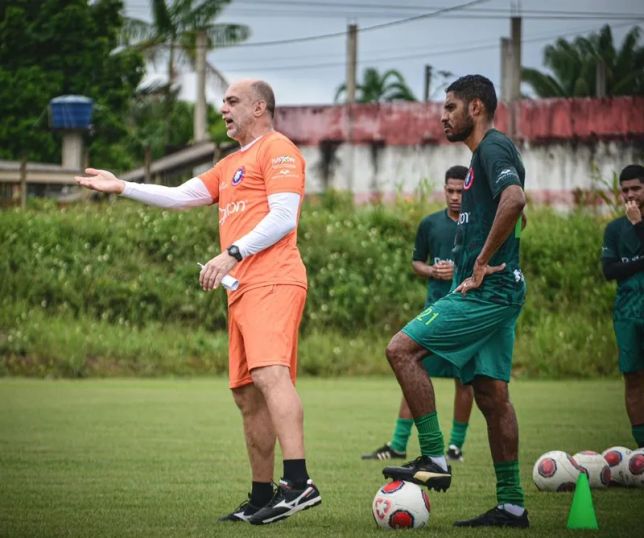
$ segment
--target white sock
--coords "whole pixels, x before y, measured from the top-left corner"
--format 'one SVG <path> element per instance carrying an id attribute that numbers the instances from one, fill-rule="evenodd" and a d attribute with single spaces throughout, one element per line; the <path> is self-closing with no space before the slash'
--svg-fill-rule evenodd
<path id="1" fill-rule="evenodd" d="M 447 471 L 447 462 L 445 456 L 430 456 L 431 460 L 442 468 L 442 470 Z"/>
<path id="2" fill-rule="evenodd" d="M 503 504 L 497 505 L 499 506 L 497 507 L 515 516 L 519 517 L 524 514 L 525 508 L 518 505 L 507 503 Z"/>

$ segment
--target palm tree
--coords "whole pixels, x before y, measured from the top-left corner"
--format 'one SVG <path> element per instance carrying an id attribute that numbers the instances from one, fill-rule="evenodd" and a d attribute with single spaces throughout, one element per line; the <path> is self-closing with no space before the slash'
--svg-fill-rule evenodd
<path id="1" fill-rule="evenodd" d="M 363 73 L 362 82 L 356 85 L 357 95 L 356 101 L 360 103 L 383 102 L 388 102 L 401 100 L 408 101 L 417 101 L 411 90 L 407 85 L 401 73 L 393 69 L 388 70 L 381 74 L 374 68 L 366 68 Z M 341 84 L 336 91 L 335 101 L 339 102 L 346 92 L 346 84 Z"/>
<path id="2" fill-rule="evenodd" d="M 522 80 L 528 83 L 539 97 L 578 97 L 593 96 L 603 93 L 608 96 L 627 95 L 644 95 L 644 47 L 638 45 L 640 34 L 640 27 L 633 27 L 626 35 L 619 50 L 615 48 L 610 26 L 606 25 L 598 32 L 586 37 L 577 37 L 572 43 L 561 38 L 551 45 L 546 46 L 544 50 L 544 65 L 550 69 L 551 73 L 545 73 L 535 69 L 522 68 Z M 600 89 L 597 84 L 598 70 L 604 73 L 605 87 Z"/>
<path id="3" fill-rule="evenodd" d="M 214 81 L 219 91 L 228 84 L 221 73 L 206 60 L 206 52 L 220 46 L 226 46 L 240 42 L 248 38 L 250 34 L 249 26 L 238 24 L 218 24 L 213 21 L 231 0 L 152 0 L 153 20 L 152 24 L 136 19 L 127 19 L 122 36 L 122 43 L 127 46 L 133 46 L 144 52 L 153 63 L 161 57 L 167 58 L 167 84 L 165 91 L 168 107 L 173 94 L 172 90 L 177 77 L 177 66 L 186 63 L 197 70 L 197 95 L 195 107 L 194 136 L 195 142 L 206 138 L 206 108 L 205 90 L 207 77 Z"/>

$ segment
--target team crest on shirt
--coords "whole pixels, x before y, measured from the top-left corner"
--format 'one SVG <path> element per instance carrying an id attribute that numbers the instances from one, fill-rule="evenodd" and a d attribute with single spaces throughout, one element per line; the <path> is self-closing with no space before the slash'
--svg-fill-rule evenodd
<path id="1" fill-rule="evenodd" d="M 242 181 L 245 176 L 245 167 L 242 166 L 236 170 L 232 178 L 231 184 L 236 187 Z"/>
<path id="2" fill-rule="evenodd" d="M 474 171 L 472 167 L 471 167 L 468 172 L 465 179 L 464 184 L 464 190 L 469 190 L 471 187 L 474 181 Z"/>

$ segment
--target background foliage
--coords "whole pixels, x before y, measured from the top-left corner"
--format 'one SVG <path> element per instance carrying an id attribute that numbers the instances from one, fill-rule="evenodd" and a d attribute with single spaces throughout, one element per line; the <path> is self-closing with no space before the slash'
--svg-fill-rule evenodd
<path id="1" fill-rule="evenodd" d="M 222 372 L 226 369 L 225 298 L 221 290 L 206 294 L 197 286 L 198 261 L 205 261 L 217 254 L 217 222 L 210 208 L 181 212 L 164 211 L 123 200 L 61 208 L 35 200 L 28 211 L 9 210 L 0 213 L 0 251 L 10 254 L 0 258 L 0 353 L 3 373 L 46 374 L 77 376 L 93 375 Z M 398 201 L 395 205 L 355 206 L 343 195 L 331 193 L 306 202 L 299 230 L 299 241 L 309 277 L 309 290 L 300 355 L 304 372 L 323 375 L 388 372 L 382 353 L 388 339 L 423 306 L 425 283 L 413 274 L 409 258 L 418 221 L 431 209 L 416 201 Z M 599 255 L 605 219 L 581 209 L 565 216 L 543 209 L 531 211 L 522 242 L 522 264 L 528 283 L 528 299 L 518 326 L 515 371 L 519 376 L 589 376 L 616 374 L 616 352 L 610 317 L 614 288 L 601 274 Z"/>
<path id="2" fill-rule="evenodd" d="M 117 48 L 123 22 L 121 0 L 100 0 L 90 3 L 85 0 L 15 0 L 11 2 L 0 2 L 0 136 L 0 159 L 18 160 L 24 158 L 36 162 L 60 162 L 60 135 L 49 130 L 48 115 L 48 102 L 56 96 L 72 94 L 88 96 L 94 100 L 93 130 L 86 136 L 93 166 L 122 171 L 138 166 L 143 162 L 146 147 L 150 147 L 152 157 L 157 158 L 188 144 L 193 136 L 192 123 L 194 104 L 177 101 L 177 88 L 161 100 L 156 92 L 137 92 L 145 71 L 143 54 L 135 48 Z M 224 123 L 211 105 L 208 109 L 209 134 L 214 141 L 223 141 L 225 137 Z"/>
<path id="3" fill-rule="evenodd" d="M 549 71 L 542 71 L 532 68 L 522 68 L 522 79 L 531 86 L 537 96 L 542 98 L 559 97 L 593 97 L 597 95 L 597 80 L 596 73 L 599 65 L 603 65 L 605 72 L 605 92 L 607 96 L 630 95 L 644 95 L 644 46 L 639 44 L 641 29 L 634 25 L 618 47 L 614 42 L 611 28 L 607 23 L 600 30 L 585 37 L 579 36 L 570 41 L 560 37 L 552 44 L 547 45 L 543 51 L 543 62 Z"/>
<path id="4" fill-rule="evenodd" d="M 127 147 L 119 143 L 128 135 L 125 121 L 131 98 L 144 73 L 143 59 L 139 53 L 129 50 L 114 53 L 122 20 L 121 14 L 122 2 L 115 0 L 100 0 L 90 5 L 86 0 L 70 0 L 62 3 L 56 0 L 17 0 L 0 4 L 0 118 L 0 157 L 11 159 L 25 157 L 32 161 L 58 162 L 60 152 L 55 134 L 48 129 L 47 105 L 52 98 L 60 95 L 77 94 L 88 96 L 95 101 L 95 113 L 93 122 L 97 127 L 89 145 L 95 164 L 107 163 L 120 168 L 130 165 Z"/>

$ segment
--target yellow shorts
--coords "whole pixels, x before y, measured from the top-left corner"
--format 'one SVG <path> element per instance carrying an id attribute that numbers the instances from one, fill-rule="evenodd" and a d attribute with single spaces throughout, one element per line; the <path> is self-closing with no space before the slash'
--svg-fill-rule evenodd
<path id="1" fill-rule="evenodd" d="M 229 388 L 236 388 L 252 383 L 250 372 L 255 368 L 276 365 L 283 365 L 289 367 L 291 379 L 295 382 L 297 370 L 298 333 L 306 298 L 306 288 L 293 285 L 268 285 L 249 290 L 229 306 L 228 317 L 229 339 Z"/>

